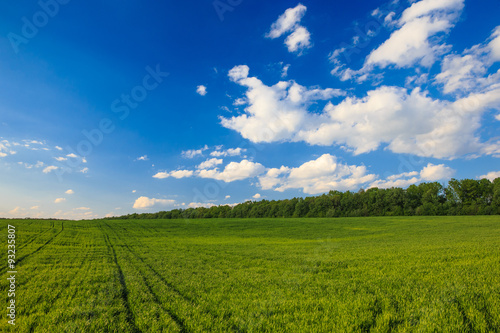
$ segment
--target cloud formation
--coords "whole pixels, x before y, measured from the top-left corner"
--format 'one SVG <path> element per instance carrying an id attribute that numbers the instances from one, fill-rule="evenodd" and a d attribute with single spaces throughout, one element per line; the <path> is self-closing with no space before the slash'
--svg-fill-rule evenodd
<path id="1" fill-rule="evenodd" d="M 386 188 L 397 187 L 401 187 L 403 188 L 416 183 L 423 182 L 448 181 L 454 174 L 455 170 L 443 164 L 437 165 L 430 163 L 419 172 L 415 171 L 394 175 L 388 177 L 384 180 L 379 179 L 370 184 L 370 187 Z"/>
<path id="2" fill-rule="evenodd" d="M 324 193 L 333 190 L 352 190 L 363 184 L 374 180 L 376 175 L 368 173 L 365 166 L 357 166 L 349 165 L 338 162 L 336 157 L 329 154 L 325 154 L 314 160 L 307 162 L 295 168 L 284 167 L 268 169 L 265 175 L 259 177 L 259 181 L 260 187 L 264 190 L 273 190 L 282 192 L 288 189 L 300 189 L 307 194 L 315 194 Z"/>
<path id="3" fill-rule="evenodd" d="M 206 86 L 202 85 L 201 85 L 197 86 L 197 87 L 196 91 L 199 95 L 204 96 L 207 94 L 207 90 Z"/>
<path id="4" fill-rule="evenodd" d="M 500 86 L 491 87 L 483 92 L 472 93 L 465 97 L 451 101 L 432 98 L 427 92 L 417 88 L 411 90 L 394 86 L 381 86 L 367 92 L 363 98 L 349 96 L 337 104 L 330 102 L 319 112 L 310 112 L 309 108 L 314 101 L 327 100 L 344 95 L 344 92 L 334 89 L 306 88 L 293 81 L 281 81 L 273 86 L 268 86 L 255 77 L 249 77 L 249 66 L 235 66 L 229 73 L 230 80 L 247 88 L 246 97 L 249 105 L 245 108 L 245 114 L 228 118 L 221 117 L 221 123 L 224 127 L 235 130 L 245 138 L 255 143 L 288 141 L 293 142 L 303 141 L 309 144 L 328 146 L 334 145 L 345 147 L 357 154 L 373 151 L 385 144 L 389 150 L 395 153 L 407 153 L 421 156 L 448 159 L 469 155 L 500 155 L 500 145 L 496 142 L 481 142 L 477 132 L 481 125 L 481 116 L 491 108 L 500 108 Z"/>
<path id="5" fill-rule="evenodd" d="M 307 8 L 303 4 L 298 4 L 296 7 L 287 9 L 271 26 L 270 30 L 266 35 L 267 38 L 274 39 L 280 37 L 286 33 L 290 33 L 285 40 L 285 44 L 287 47 L 289 52 L 294 53 L 299 53 L 304 50 L 311 47 L 310 33 L 307 29 L 299 24 L 306 12 Z"/>
<path id="6" fill-rule="evenodd" d="M 161 199 L 153 198 L 149 198 L 145 196 L 140 196 L 134 203 L 133 208 L 136 209 L 145 209 L 150 208 L 157 205 L 164 206 L 172 206 L 175 204 L 175 200 Z"/>

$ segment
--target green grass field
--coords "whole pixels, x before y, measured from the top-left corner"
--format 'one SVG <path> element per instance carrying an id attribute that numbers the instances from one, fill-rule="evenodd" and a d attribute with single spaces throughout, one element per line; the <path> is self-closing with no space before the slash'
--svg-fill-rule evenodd
<path id="1" fill-rule="evenodd" d="M 477 217 L 353 218 L 323 219 L 167 220 L 62 221 L 0 220 L 4 237 L 1 291 L 4 298 L 4 312 L 0 326 L 1 332 L 310 332 L 500 332 L 500 217 Z M 8 286 L 7 275 L 7 224 L 16 226 L 16 327 L 7 323 Z"/>

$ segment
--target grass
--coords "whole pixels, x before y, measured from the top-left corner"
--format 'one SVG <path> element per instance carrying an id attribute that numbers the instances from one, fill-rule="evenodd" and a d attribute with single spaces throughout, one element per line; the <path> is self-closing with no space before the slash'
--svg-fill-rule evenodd
<path id="1" fill-rule="evenodd" d="M 15 328 L 7 323 L 6 310 L 0 325 L 1 332 L 500 332 L 500 220 L 498 216 L 457 217 L 395 217 L 320 219 L 167 220 L 59 221 L 1 221 L 7 247 L 7 224 L 16 225 L 17 269 L 16 303 L 17 316 Z M 7 309 L 7 280 L 3 277 L 0 286 Z M 1 267 L 2 276 L 7 275 L 7 259 Z"/>

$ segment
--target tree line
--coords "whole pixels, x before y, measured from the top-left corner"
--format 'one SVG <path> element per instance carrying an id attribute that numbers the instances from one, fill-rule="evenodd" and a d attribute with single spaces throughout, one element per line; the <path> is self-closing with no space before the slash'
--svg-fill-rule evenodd
<path id="1" fill-rule="evenodd" d="M 215 206 L 208 208 L 203 207 L 162 211 L 155 213 L 131 214 L 109 219 L 183 219 L 206 218 L 255 218 L 296 217 L 351 217 L 374 216 L 453 215 L 500 215 L 500 178 L 496 178 L 493 182 L 487 179 L 476 180 L 470 179 L 457 180 L 452 178 L 446 187 L 437 182 L 421 183 L 417 185 L 412 185 L 405 189 L 397 187 L 387 189 L 371 188 L 367 190 L 361 189 L 357 192 L 345 191 L 347 192 L 334 191 L 318 196 L 280 200 L 273 200 L 249 201 L 233 206 L 225 205 Z"/>

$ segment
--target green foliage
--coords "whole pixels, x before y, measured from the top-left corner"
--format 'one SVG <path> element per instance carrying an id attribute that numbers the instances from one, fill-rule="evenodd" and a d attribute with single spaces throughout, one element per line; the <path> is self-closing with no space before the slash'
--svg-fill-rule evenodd
<path id="1" fill-rule="evenodd" d="M 328 332 L 500 332 L 500 266 L 497 261 L 500 244 L 500 222 L 497 216 L 461 217 L 388 217 L 321 219 L 284 219 L 134 220 L 56 221 L 20 220 L 0 221 L 5 231 L 8 223 L 16 226 L 19 283 L 16 292 L 18 319 L 14 328 L 4 319 L 0 323 L 0 332 Z M 335 211 L 341 200 L 338 193 L 330 193 L 308 207 L 318 207 Z M 370 190 L 362 194 L 372 196 L 371 200 L 381 200 L 380 190 Z M 364 211 L 355 204 L 356 193 L 346 196 L 361 215 Z M 7 279 L 1 279 L 0 292 L 7 296 Z M 187 210 L 179 213 L 194 214 L 200 210 Z M 203 214 L 213 214 L 209 208 Z M 391 200 L 385 192 L 384 198 Z"/>
<path id="2" fill-rule="evenodd" d="M 135 219 L 139 218 L 158 219 L 235 218 L 312 217 L 350 217 L 373 216 L 411 216 L 416 215 L 425 216 L 460 215 L 495 215 L 500 214 L 500 177 L 491 182 L 486 179 L 476 180 L 468 179 L 460 180 L 452 179 L 447 188 L 437 182 L 425 183 L 410 186 L 406 189 L 398 188 L 383 189 L 371 188 L 365 191 L 361 189 L 358 193 L 333 191 L 316 197 L 294 198 L 290 200 L 270 201 L 266 200 L 242 203 L 233 207 L 227 206 L 215 206 L 208 209 L 203 207 L 184 210 L 178 209 L 168 212 L 132 214 L 109 219 Z"/>

